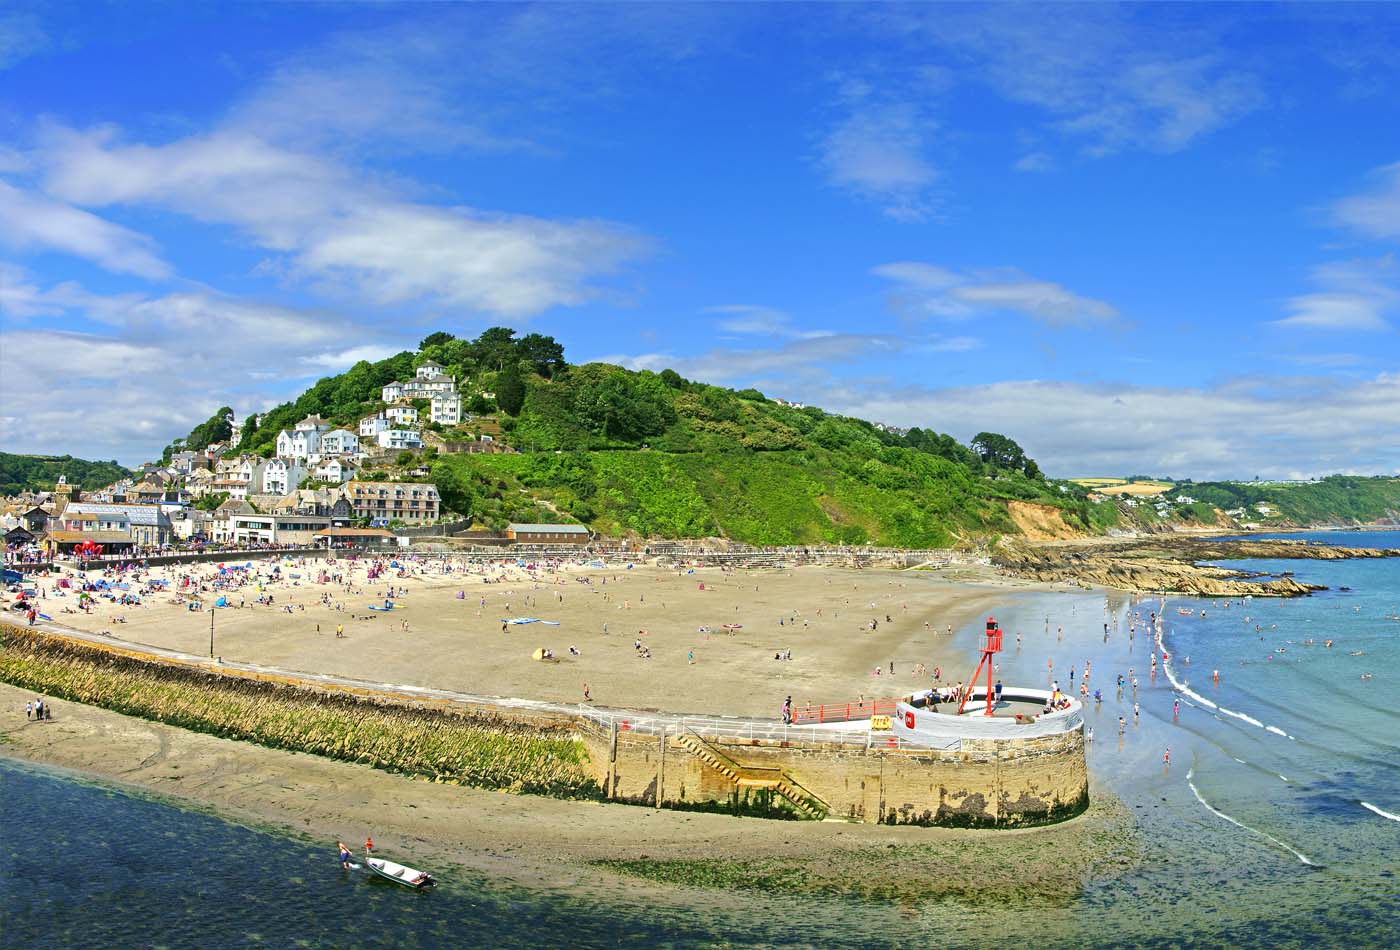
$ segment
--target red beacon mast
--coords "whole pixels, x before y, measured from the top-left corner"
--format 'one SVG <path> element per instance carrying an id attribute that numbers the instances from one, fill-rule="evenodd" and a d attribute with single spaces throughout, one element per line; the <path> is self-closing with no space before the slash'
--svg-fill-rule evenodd
<path id="1" fill-rule="evenodd" d="M 958 708 L 958 715 L 962 714 L 972 693 L 975 684 L 985 665 L 986 671 L 986 701 L 985 716 L 993 716 L 994 696 L 993 681 L 994 655 L 1002 650 L 1002 632 L 994 618 L 988 617 L 986 625 L 986 639 L 978 667 L 970 679 Z"/>

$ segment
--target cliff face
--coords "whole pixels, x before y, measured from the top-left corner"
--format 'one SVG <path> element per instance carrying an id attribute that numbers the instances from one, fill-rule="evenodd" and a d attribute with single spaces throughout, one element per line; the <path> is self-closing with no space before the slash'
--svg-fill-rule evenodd
<path id="1" fill-rule="evenodd" d="M 1020 576 L 1047 582 L 1072 582 L 1143 592 L 1166 592 L 1210 596 L 1258 596 L 1285 597 L 1302 596 L 1326 586 L 1300 583 L 1291 577 L 1260 579 L 1264 576 L 1201 562 L 1248 558 L 1271 559 L 1331 559 L 1386 557 L 1400 557 L 1400 549 L 1374 549 L 1334 547 L 1293 540 L 1256 540 L 1234 541 L 1158 537 L 1135 542 L 1118 544 L 1089 543 L 1051 546 L 1005 545 L 993 556 L 996 565 Z"/>

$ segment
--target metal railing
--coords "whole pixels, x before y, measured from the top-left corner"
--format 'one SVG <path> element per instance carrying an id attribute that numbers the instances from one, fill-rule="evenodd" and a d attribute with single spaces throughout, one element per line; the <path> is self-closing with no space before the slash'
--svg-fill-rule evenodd
<path id="1" fill-rule="evenodd" d="M 961 748 L 961 739 L 939 739 L 932 743 L 905 739 L 889 733 L 822 727 L 818 725 L 801 725 L 761 720 L 746 720 L 683 716 L 645 715 L 619 713 L 583 707 L 578 714 L 583 719 L 594 723 L 609 731 L 615 728 L 619 734 L 678 735 L 687 731 L 706 739 L 728 739 L 785 743 L 792 745 L 812 744 L 837 745 L 858 749 L 930 749 L 957 750 Z"/>

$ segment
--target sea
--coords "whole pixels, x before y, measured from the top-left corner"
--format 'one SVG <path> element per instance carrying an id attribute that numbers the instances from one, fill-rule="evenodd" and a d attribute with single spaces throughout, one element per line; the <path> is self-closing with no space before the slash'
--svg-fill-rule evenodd
<path id="1" fill-rule="evenodd" d="M 981 947 L 1008 942 L 1098 947 L 1400 947 L 1400 560 L 1235 561 L 1228 565 L 1328 586 L 1329 590 L 1297 599 L 1154 598 L 1080 589 L 1010 595 L 995 616 L 1006 634 L 997 675 L 1007 683 L 1078 688 L 1088 671 L 1091 790 L 1118 797 L 1134 822 L 1140 855 L 1129 866 L 1099 868 L 1070 906 L 1002 903 L 993 894 L 973 907 L 949 901 L 897 906 L 848 900 L 674 889 L 665 896 L 604 880 L 586 892 L 505 883 L 469 869 L 437 868 L 442 885 L 420 894 L 340 868 L 330 843 L 290 836 L 57 770 L 0 757 L 0 940 L 15 947 L 623 947 Z M 1347 531 L 1288 535 L 1348 546 L 1400 547 L 1400 531 Z M 949 651 L 976 663 L 982 620 L 956 630 Z"/>

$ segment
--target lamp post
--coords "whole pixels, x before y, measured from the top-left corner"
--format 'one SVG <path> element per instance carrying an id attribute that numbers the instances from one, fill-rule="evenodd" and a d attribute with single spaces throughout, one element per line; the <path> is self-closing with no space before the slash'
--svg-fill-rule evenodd
<path id="1" fill-rule="evenodd" d="M 211 659 L 215 657 L 214 646 L 214 633 L 215 609 L 212 605 L 209 609 L 210 615 L 210 639 L 209 654 Z"/>

